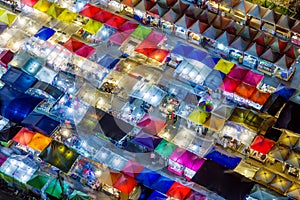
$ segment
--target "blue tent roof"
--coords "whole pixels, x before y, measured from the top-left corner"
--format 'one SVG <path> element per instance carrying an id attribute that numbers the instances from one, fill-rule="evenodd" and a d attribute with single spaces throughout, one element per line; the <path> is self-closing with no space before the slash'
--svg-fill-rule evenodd
<path id="1" fill-rule="evenodd" d="M 208 55 L 207 53 L 198 49 L 194 49 L 193 51 L 188 54 L 187 58 L 192 59 L 197 61 L 202 62 L 204 58 Z"/>
<path id="2" fill-rule="evenodd" d="M 156 191 L 152 191 L 154 192 L 148 197 L 148 200 L 161 200 L 169 198 L 165 195 L 155 190 Z"/>
<path id="3" fill-rule="evenodd" d="M 175 54 L 185 57 L 187 57 L 190 52 L 193 51 L 194 47 L 190 46 L 179 41 L 172 50 L 171 53 L 171 54 Z"/>
<path id="4" fill-rule="evenodd" d="M 172 180 L 163 176 L 160 176 L 159 179 L 156 180 L 151 186 L 152 189 L 156 190 L 165 194 L 170 188 L 174 183 L 175 181 Z"/>
<path id="5" fill-rule="evenodd" d="M 208 55 L 210 56 L 207 56 L 203 59 L 201 61 L 203 64 L 212 69 L 213 69 L 216 64 L 217 64 L 220 59 L 220 58 L 212 56 Z"/>
<path id="6" fill-rule="evenodd" d="M 294 94 L 295 90 L 296 89 L 290 88 L 288 87 L 283 84 L 280 84 L 277 88 L 276 92 L 274 93 L 284 98 L 287 100 Z"/>
<path id="7" fill-rule="evenodd" d="M 39 113 L 33 112 L 32 112 L 20 123 L 24 126 L 28 128 L 32 129 L 36 131 L 44 134 L 50 136 L 57 127 L 59 126 L 60 122 L 53 119 L 45 115 Z"/>
<path id="8" fill-rule="evenodd" d="M 218 89 L 219 87 L 222 83 L 225 76 L 225 74 L 217 70 L 214 70 L 206 77 L 205 81 L 205 85 L 211 89 L 214 90 Z"/>
<path id="9" fill-rule="evenodd" d="M 37 80 L 36 78 L 32 76 L 27 74 L 19 69 L 12 67 L 1 77 L 1 81 L 2 81 L 7 84 L 19 91 L 22 92 L 24 92 L 32 86 Z"/>
<path id="10" fill-rule="evenodd" d="M 215 149 L 213 150 L 204 157 L 211 160 L 212 160 L 229 169 L 233 169 L 239 164 L 242 159 L 239 157 L 233 156 L 232 154 L 232 157 L 228 155 L 227 156 L 225 151 L 224 154 L 219 151 L 223 151 L 222 150 L 218 151 Z"/>
<path id="11" fill-rule="evenodd" d="M 48 27 L 44 26 L 33 36 L 35 37 L 45 41 L 49 39 L 53 34 L 54 36 L 55 31 L 52 29 Z"/>
<path id="12" fill-rule="evenodd" d="M 22 93 L 14 89 L 8 85 L 4 85 L 0 90 L 0 101 L 1 109 L 1 113 L 3 113 L 5 112 L 7 107 L 12 100 L 13 100 L 17 97 L 22 95 Z"/>
<path id="13" fill-rule="evenodd" d="M 161 175 L 149 169 L 145 168 L 144 168 L 136 178 L 137 181 L 143 185 L 147 187 L 151 187 L 151 186 Z"/>
<path id="14" fill-rule="evenodd" d="M 97 63 L 104 67 L 108 69 L 111 69 L 115 67 L 115 66 L 119 61 L 120 60 L 108 54 L 107 54 Z"/>

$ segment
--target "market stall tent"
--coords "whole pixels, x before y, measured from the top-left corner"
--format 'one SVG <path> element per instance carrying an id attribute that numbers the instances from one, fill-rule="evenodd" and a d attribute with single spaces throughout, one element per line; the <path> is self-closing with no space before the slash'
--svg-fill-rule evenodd
<path id="1" fill-rule="evenodd" d="M 219 132 L 223 127 L 225 123 L 225 119 L 219 117 L 213 114 L 211 114 L 209 118 L 203 125 L 204 126 L 211 130 L 216 131 L 214 132 Z"/>
<path id="2" fill-rule="evenodd" d="M 72 200 L 90 200 L 90 196 L 87 194 L 80 191 L 75 190 L 70 194 L 69 199 Z"/>
<path id="3" fill-rule="evenodd" d="M 167 192 L 175 182 L 175 181 L 172 180 L 163 176 L 160 176 L 160 177 L 156 179 L 156 180 L 151 186 L 151 188 L 158 191 L 163 193 L 167 193 Z"/>
<path id="4" fill-rule="evenodd" d="M 102 11 L 103 10 L 91 4 L 86 4 L 79 13 L 81 15 L 91 18 L 95 16 L 98 12 Z"/>
<path id="5" fill-rule="evenodd" d="M 145 38 L 150 34 L 152 30 L 147 27 L 140 25 L 131 33 L 131 36 L 135 37 L 141 40 L 147 39 Z"/>
<path id="6" fill-rule="evenodd" d="M 105 22 L 105 25 L 115 29 L 117 29 L 123 24 L 127 21 L 126 19 L 116 15 L 114 15 L 114 16 Z"/>
<path id="7" fill-rule="evenodd" d="M 251 98 L 250 97 L 255 90 L 255 87 L 242 82 L 243 83 L 240 83 L 237 87 L 234 92 L 234 94 L 239 96 L 245 99 Z"/>
<path id="8" fill-rule="evenodd" d="M 53 178 L 47 187 L 45 191 L 48 194 L 59 199 L 60 198 L 65 194 L 62 194 L 62 189 L 60 184 L 60 180 L 58 178 L 54 178 L 54 180 Z M 68 184 L 66 182 L 62 181 L 62 187 L 64 187 L 64 191 L 66 191 L 68 187 Z"/>
<path id="9" fill-rule="evenodd" d="M 270 151 L 269 150 L 268 156 L 270 156 L 270 157 L 279 161 L 285 162 L 284 161 L 288 158 L 288 154 L 290 153 L 290 150 L 281 146 L 275 145 L 274 145 Z"/>
<path id="10" fill-rule="evenodd" d="M 71 10 L 65 9 L 58 17 L 57 19 L 67 23 L 71 23 L 75 20 L 78 15 L 79 14 L 69 11 Z"/>
<path id="11" fill-rule="evenodd" d="M 37 0 L 22 0 L 21 3 L 26 5 L 30 7 L 32 7 L 39 1 Z"/>
<path id="12" fill-rule="evenodd" d="M 169 22 L 175 23 L 181 16 L 181 14 L 176 12 L 172 9 L 171 9 L 163 15 L 162 19 Z"/>
<path id="13" fill-rule="evenodd" d="M 130 37 L 130 33 L 117 31 L 111 36 L 110 35 L 109 41 L 111 41 L 111 42 L 120 46 Z"/>
<path id="14" fill-rule="evenodd" d="M 13 139 L 14 141 L 19 143 L 23 145 L 28 145 L 32 139 L 35 134 L 35 133 L 25 128 L 23 128 L 16 134 L 18 135 L 15 135 Z"/>
<path id="15" fill-rule="evenodd" d="M 20 130 L 22 127 L 12 122 L 9 122 L 1 129 L 0 134 L 0 141 L 7 142 L 13 138 Z"/>
<path id="16" fill-rule="evenodd" d="M 165 41 L 167 40 L 165 39 L 167 39 L 165 35 L 156 31 L 152 30 L 147 36 L 145 39 L 146 40 L 153 43 L 153 44 L 158 45 Z"/>
<path id="17" fill-rule="evenodd" d="M 103 10 L 100 11 L 96 13 L 98 14 L 96 14 L 92 17 L 93 19 L 102 23 L 104 23 L 110 19 L 115 15 L 107 11 Z"/>
<path id="18" fill-rule="evenodd" d="M 298 120 L 298 114 L 300 111 L 300 105 L 296 103 L 289 101 L 287 103 L 281 112 L 277 121 L 275 125 L 276 128 L 282 128 L 290 130 L 294 132 L 298 133 L 300 132 L 300 128 L 297 118 Z"/>
<path id="19" fill-rule="evenodd" d="M 127 21 L 121 25 L 118 29 L 118 31 L 123 32 L 125 32 L 131 34 L 139 25 L 140 24 L 131 21 Z"/>
<path id="20" fill-rule="evenodd" d="M 142 131 L 138 133 L 133 140 L 136 143 L 152 151 L 156 148 L 161 141 L 162 139 L 160 137 L 149 134 L 145 132 Z"/>
<path id="21" fill-rule="evenodd" d="M 49 176 L 45 174 L 40 174 L 38 173 L 36 174 L 32 177 L 31 178 L 26 184 L 27 184 L 39 190 L 40 190 L 47 184 L 50 179 L 50 176 Z"/>
<path id="22" fill-rule="evenodd" d="M 186 199 L 186 198 L 189 194 L 191 191 L 191 189 L 187 187 L 176 182 L 170 187 L 171 188 L 167 191 L 166 195 L 177 199 Z"/>
<path id="23" fill-rule="evenodd" d="M 77 54 L 78 55 L 86 58 L 91 56 L 95 51 L 95 49 L 94 48 L 83 43 L 73 38 L 70 38 L 68 41 L 63 44 L 63 46 L 73 53 Z"/>
<path id="24" fill-rule="evenodd" d="M 147 114 L 136 124 L 140 127 L 145 131 L 152 134 L 156 135 L 160 133 L 166 126 L 166 123 L 163 121 L 157 118 L 150 115 L 151 114 Z"/>
<path id="25" fill-rule="evenodd" d="M 32 7 L 42 12 L 45 12 L 51 7 L 52 3 L 46 0 L 40 0 Z"/>
<path id="26" fill-rule="evenodd" d="M 149 169 L 145 168 L 137 175 L 136 179 L 139 183 L 145 186 L 150 188 L 153 183 L 161 177 L 161 175 Z"/>
<path id="27" fill-rule="evenodd" d="M 89 21 L 87 23 L 83 28 L 83 30 L 84 30 L 92 34 L 96 34 L 98 31 L 103 25 L 102 23 L 92 19 L 89 19 Z"/>
<path id="28" fill-rule="evenodd" d="M 272 181 L 270 184 L 270 186 L 284 193 L 284 191 L 285 193 L 288 189 L 292 184 L 292 182 L 285 178 L 278 175 L 277 175 Z"/>
<path id="29" fill-rule="evenodd" d="M 123 173 L 133 178 L 134 178 L 139 175 L 139 173 L 145 168 L 142 165 L 134 161 L 128 161 L 125 165 L 122 170 Z"/>
<path id="30" fill-rule="evenodd" d="M 196 19 L 189 17 L 185 14 L 175 23 L 176 26 L 181 27 L 187 29 L 188 29 L 195 23 Z"/>
<path id="31" fill-rule="evenodd" d="M 288 192 L 286 192 L 288 196 L 296 199 L 299 199 L 300 195 L 300 185 L 295 183 L 293 183 L 291 187 L 286 191 Z"/>
<path id="32" fill-rule="evenodd" d="M 184 43 L 180 41 L 178 42 L 177 42 L 173 49 L 171 51 L 171 57 L 173 54 L 175 58 L 176 56 L 177 55 L 184 57 L 187 57 L 189 54 L 194 48 L 191 46 Z"/>
<path id="33" fill-rule="evenodd" d="M 237 65 L 235 65 L 230 71 L 228 75 L 228 77 L 232 78 L 236 80 L 242 81 L 247 74 L 247 73 L 249 70 L 243 67 L 241 67 Z"/>
<path id="34" fill-rule="evenodd" d="M 161 63 L 164 63 L 166 61 L 169 54 L 170 53 L 169 50 L 163 49 L 156 49 L 150 54 L 149 58 L 153 59 Z"/>
<path id="35" fill-rule="evenodd" d="M 201 34 L 205 32 L 205 31 L 209 26 L 209 25 L 203 22 L 200 22 L 198 19 L 189 29 L 193 32 L 199 34 Z"/>
<path id="36" fill-rule="evenodd" d="M 231 78 L 227 76 L 223 79 L 223 83 L 220 85 L 220 89 L 229 93 L 234 93 L 234 92 L 238 86 L 240 82 L 237 80 Z"/>
<path id="37" fill-rule="evenodd" d="M 54 35 L 56 31 L 55 31 L 52 29 L 45 26 L 44 26 L 33 36 L 35 37 L 45 41 L 49 39 L 52 35 Z"/>
<path id="38" fill-rule="evenodd" d="M 171 143 L 164 139 L 163 139 L 155 149 L 154 151 L 160 155 L 166 158 L 170 158 L 169 157 L 177 147 L 175 144 Z"/>
<path id="39" fill-rule="evenodd" d="M 53 3 L 49 8 L 46 13 L 56 19 L 57 19 L 60 14 L 66 9 L 61 7 L 58 5 Z"/>
<path id="40" fill-rule="evenodd" d="M 49 137 L 43 135 L 39 133 L 36 133 L 32 138 L 30 142 L 28 143 L 28 147 L 29 147 L 40 152 L 42 151 L 51 143 L 52 139 Z"/>
<path id="41" fill-rule="evenodd" d="M 189 116 L 188 119 L 193 122 L 197 124 L 198 124 L 202 125 L 204 122 L 205 124 L 205 122 L 209 116 L 209 113 L 203 111 L 199 109 L 195 109 Z"/>
<path id="42" fill-rule="evenodd" d="M 250 148 L 254 150 L 263 154 L 267 154 L 271 149 L 273 145 L 274 147 L 275 142 L 271 140 L 267 139 L 262 136 L 258 135 L 254 140 L 251 145 Z"/>
<path id="43" fill-rule="evenodd" d="M 129 176 L 122 174 L 118 180 L 114 183 L 113 187 L 124 193 L 128 195 L 132 192 L 134 188 L 138 183 L 135 179 Z"/>
<path id="44" fill-rule="evenodd" d="M 224 74 L 228 74 L 234 66 L 235 64 L 229 61 L 222 59 L 220 59 L 218 63 L 215 65 L 214 69 L 217 70 L 218 70 L 224 73 Z"/>

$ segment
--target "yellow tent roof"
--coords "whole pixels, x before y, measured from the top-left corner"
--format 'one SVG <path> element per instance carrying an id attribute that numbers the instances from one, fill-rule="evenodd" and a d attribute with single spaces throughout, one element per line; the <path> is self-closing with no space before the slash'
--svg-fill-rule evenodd
<path id="1" fill-rule="evenodd" d="M 189 115 L 188 119 L 193 122 L 197 124 L 203 125 L 202 124 L 205 122 L 209 115 L 209 113 L 203 111 L 197 108 Z"/>
<path id="2" fill-rule="evenodd" d="M 7 10 L 0 8 L 0 14 L 1 16 L 4 12 L 8 11 Z"/>
<path id="3" fill-rule="evenodd" d="M 202 125 L 216 132 L 222 131 L 220 130 L 222 129 L 224 125 L 226 120 L 222 118 L 220 118 L 214 115 L 209 116 L 211 117 Z"/>
<path id="4" fill-rule="evenodd" d="M 92 34 L 96 34 L 98 31 L 103 25 L 101 22 L 96 21 L 92 19 L 89 19 L 88 23 L 83 27 L 83 31 L 84 30 Z"/>
<path id="5" fill-rule="evenodd" d="M 63 8 L 56 4 L 52 4 L 49 9 L 48 9 L 46 13 L 54 18 L 58 18 L 58 16 L 66 9 L 64 8 Z"/>
<path id="6" fill-rule="evenodd" d="M 217 70 L 218 70 L 224 73 L 224 74 L 228 74 L 233 67 L 234 65 L 235 64 L 231 62 L 223 59 L 220 59 L 216 65 L 215 65 L 214 69 Z"/>
<path id="7" fill-rule="evenodd" d="M 17 16 L 13 13 L 9 11 L 4 11 L 0 17 L 0 22 L 4 23 L 10 26 L 14 21 L 15 20 Z M 1 10 L 0 12 L 2 12 Z"/>
<path id="8" fill-rule="evenodd" d="M 243 161 L 241 161 L 234 170 L 234 172 L 236 172 L 250 179 L 251 179 L 255 176 L 256 172 L 260 169 L 259 168 L 251 165 Z"/>
<path id="9" fill-rule="evenodd" d="M 52 140 L 52 139 L 39 133 L 36 133 L 33 137 L 31 141 L 31 142 L 27 145 L 33 149 L 40 151 L 43 151 L 49 144 Z"/>
<path id="10" fill-rule="evenodd" d="M 39 0 L 34 6 L 34 8 L 43 12 L 45 12 L 49 9 L 52 4 L 52 3 L 46 0 Z"/>
<path id="11" fill-rule="evenodd" d="M 78 15 L 77 13 L 74 13 L 66 9 L 58 16 L 57 20 L 58 19 L 65 22 L 71 23 Z"/>

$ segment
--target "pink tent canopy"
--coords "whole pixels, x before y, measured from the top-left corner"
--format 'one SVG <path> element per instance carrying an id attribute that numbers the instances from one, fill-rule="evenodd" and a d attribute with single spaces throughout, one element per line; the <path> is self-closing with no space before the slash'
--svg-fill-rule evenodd
<path id="1" fill-rule="evenodd" d="M 245 76 L 245 79 L 244 77 L 243 82 L 247 84 L 255 87 L 263 80 L 264 76 L 255 72 L 249 70 Z"/>
<path id="2" fill-rule="evenodd" d="M 231 70 L 228 75 L 228 77 L 232 78 L 236 80 L 242 81 L 247 73 L 248 71 L 248 70 L 242 67 L 235 65 Z"/>
<path id="3" fill-rule="evenodd" d="M 144 55 L 148 57 L 153 53 L 153 51 L 157 49 L 157 46 L 151 42 L 147 41 L 148 40 L 143 40 L 135 49 L 135 51 Z"/>
<path id="4" fill-rule="evenodd" d="M 220 89 L 222 89 L 224 91 L 228 92 L 233 93 L 237 87 L 239 85 L 240 81 L 234 79 L 227 76 L 226 76 L 223 81 L 223 82 L 220 87 Z"/>
<path id="5" fill-rule="evenodd" d="M 122 170 L 123 173 L 131 177 L 135 178 L 144 168 L 143 166 L 136 162 L 132 161 L 129 160 L 125 165 Z"/>
<path id="6" fill-rule="evenodd" d="M 150 34 L 146 37 L 146 40 L 151 42 L 155 44 L 156 45 L 157 45 L 164 41 L 165 39 L 166 41 L 166 39 L 165 35 L 156 31 L 152 30 Z"/>
<path id="7" fill-rule="evenodd" d="M 109 39 L 111 42 L 121 46 L 128 38 L 130 35 L 130 33 L 126 32 L 124 32 L 116 31 Z"/>
<path id="8" fill-rule="evenodd" d="M 183 149 L 184 148 L 177 147 L 170 156 L 169 159 L 170 160 L 177 163 L 181 165 L 181 167 L 176 169 L 173 168 L 171 164 L 169 164 L 168 169 L 170 171 L 180 176 L 182 176 L 184 171 L 184 167 L 183 164 L 186 160 L 188 158 L 184 157 L 186 156 L 182 157 L 187 150 Z"/>
<path id="9" fill-rule="evenodd" d="M 147 132 L 152 134 L 156 135 L 162 131 L 166 126 L 166 123 L 163 121 L 159 119 L 148 114 L 147 114 L 136 124 L 140 127 Z"/>
<path id="10" fill-rule="evenodd" d="M 32 7 L 36 4 L 38 0 L 22 0 L 21 3 L 26 5 Z"/>
<path id="11" fill-rule="evenodd" d="M 131 33 L 137 28 L 138 24 L 134 22 L 130 21 L 127 21 L 119 27 L 118 31 L 121 32 Z"/>
<path id="12" fill-rule="evenodd" d="M 155 50 L 151 53 L 149 57 L 161 63 L 162 63 L 166 60 L 167 56 L 171 53 L 170 52 L 169 50 L 161 49 L 157 49 Z"/>
<path id="13" fill-rule="evenodd" d="M 105 26 L 106 25 L 113 28 L 117 29 L 123 24 L 127 21 L 125 18 L 115 15 L 114 16 L 105 22 Z"/>
<path id="14" fill-rule="evenodd" d="M 79 14 L 90 18 L 94 17 L 98 12 L 102 11 L 103 10 L 95 6 L 90 4 L 86 4 L 83 9 L 79 12 Z"/>

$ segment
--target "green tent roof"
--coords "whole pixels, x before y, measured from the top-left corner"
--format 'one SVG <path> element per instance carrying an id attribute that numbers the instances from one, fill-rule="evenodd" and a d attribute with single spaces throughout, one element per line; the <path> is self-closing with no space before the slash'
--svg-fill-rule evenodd
<path id="1" fill-rule="evenodd" d="M 176 145 L 167 141 L 163 139 L 155 149 L 154 151 L 164 157 L 169 158 L 169 157 L 177 147 Z"/>
<path id="2" fill-rule="evenodd" d="M 48 194 L 59 199 L 62 197 L 62 189 L 61 187 L 58 179 L 53 179 L 50 183 L 45 191 Z M 63 182 L 63 185 L 65 192 L 68 186 L 65 182 Z"/>
<path id="3" fill-rule="evenodd" d="M 90 198 L 88 195 L 80 191 L 74 190 L 71 195 L 70 195 L 68 199 L 71 200 L 89 200 Z"/>
<path id="4" fill-rule="evenodd" d="M 37 175 L 35 176 L 27 182 L 27 184 L 37 189 L 41 190 L 48 181 L 49 181 L 50 177 L 46 175 Z"/>
<path id="5" fill-rule="evenodd" d="M 135 37 L 141 40 L 143 40 L 149 35 L 152 30 L 149 28 L 145 27 L 141 25 L 140 25 L 132 32 L 131 36 Z"/>

